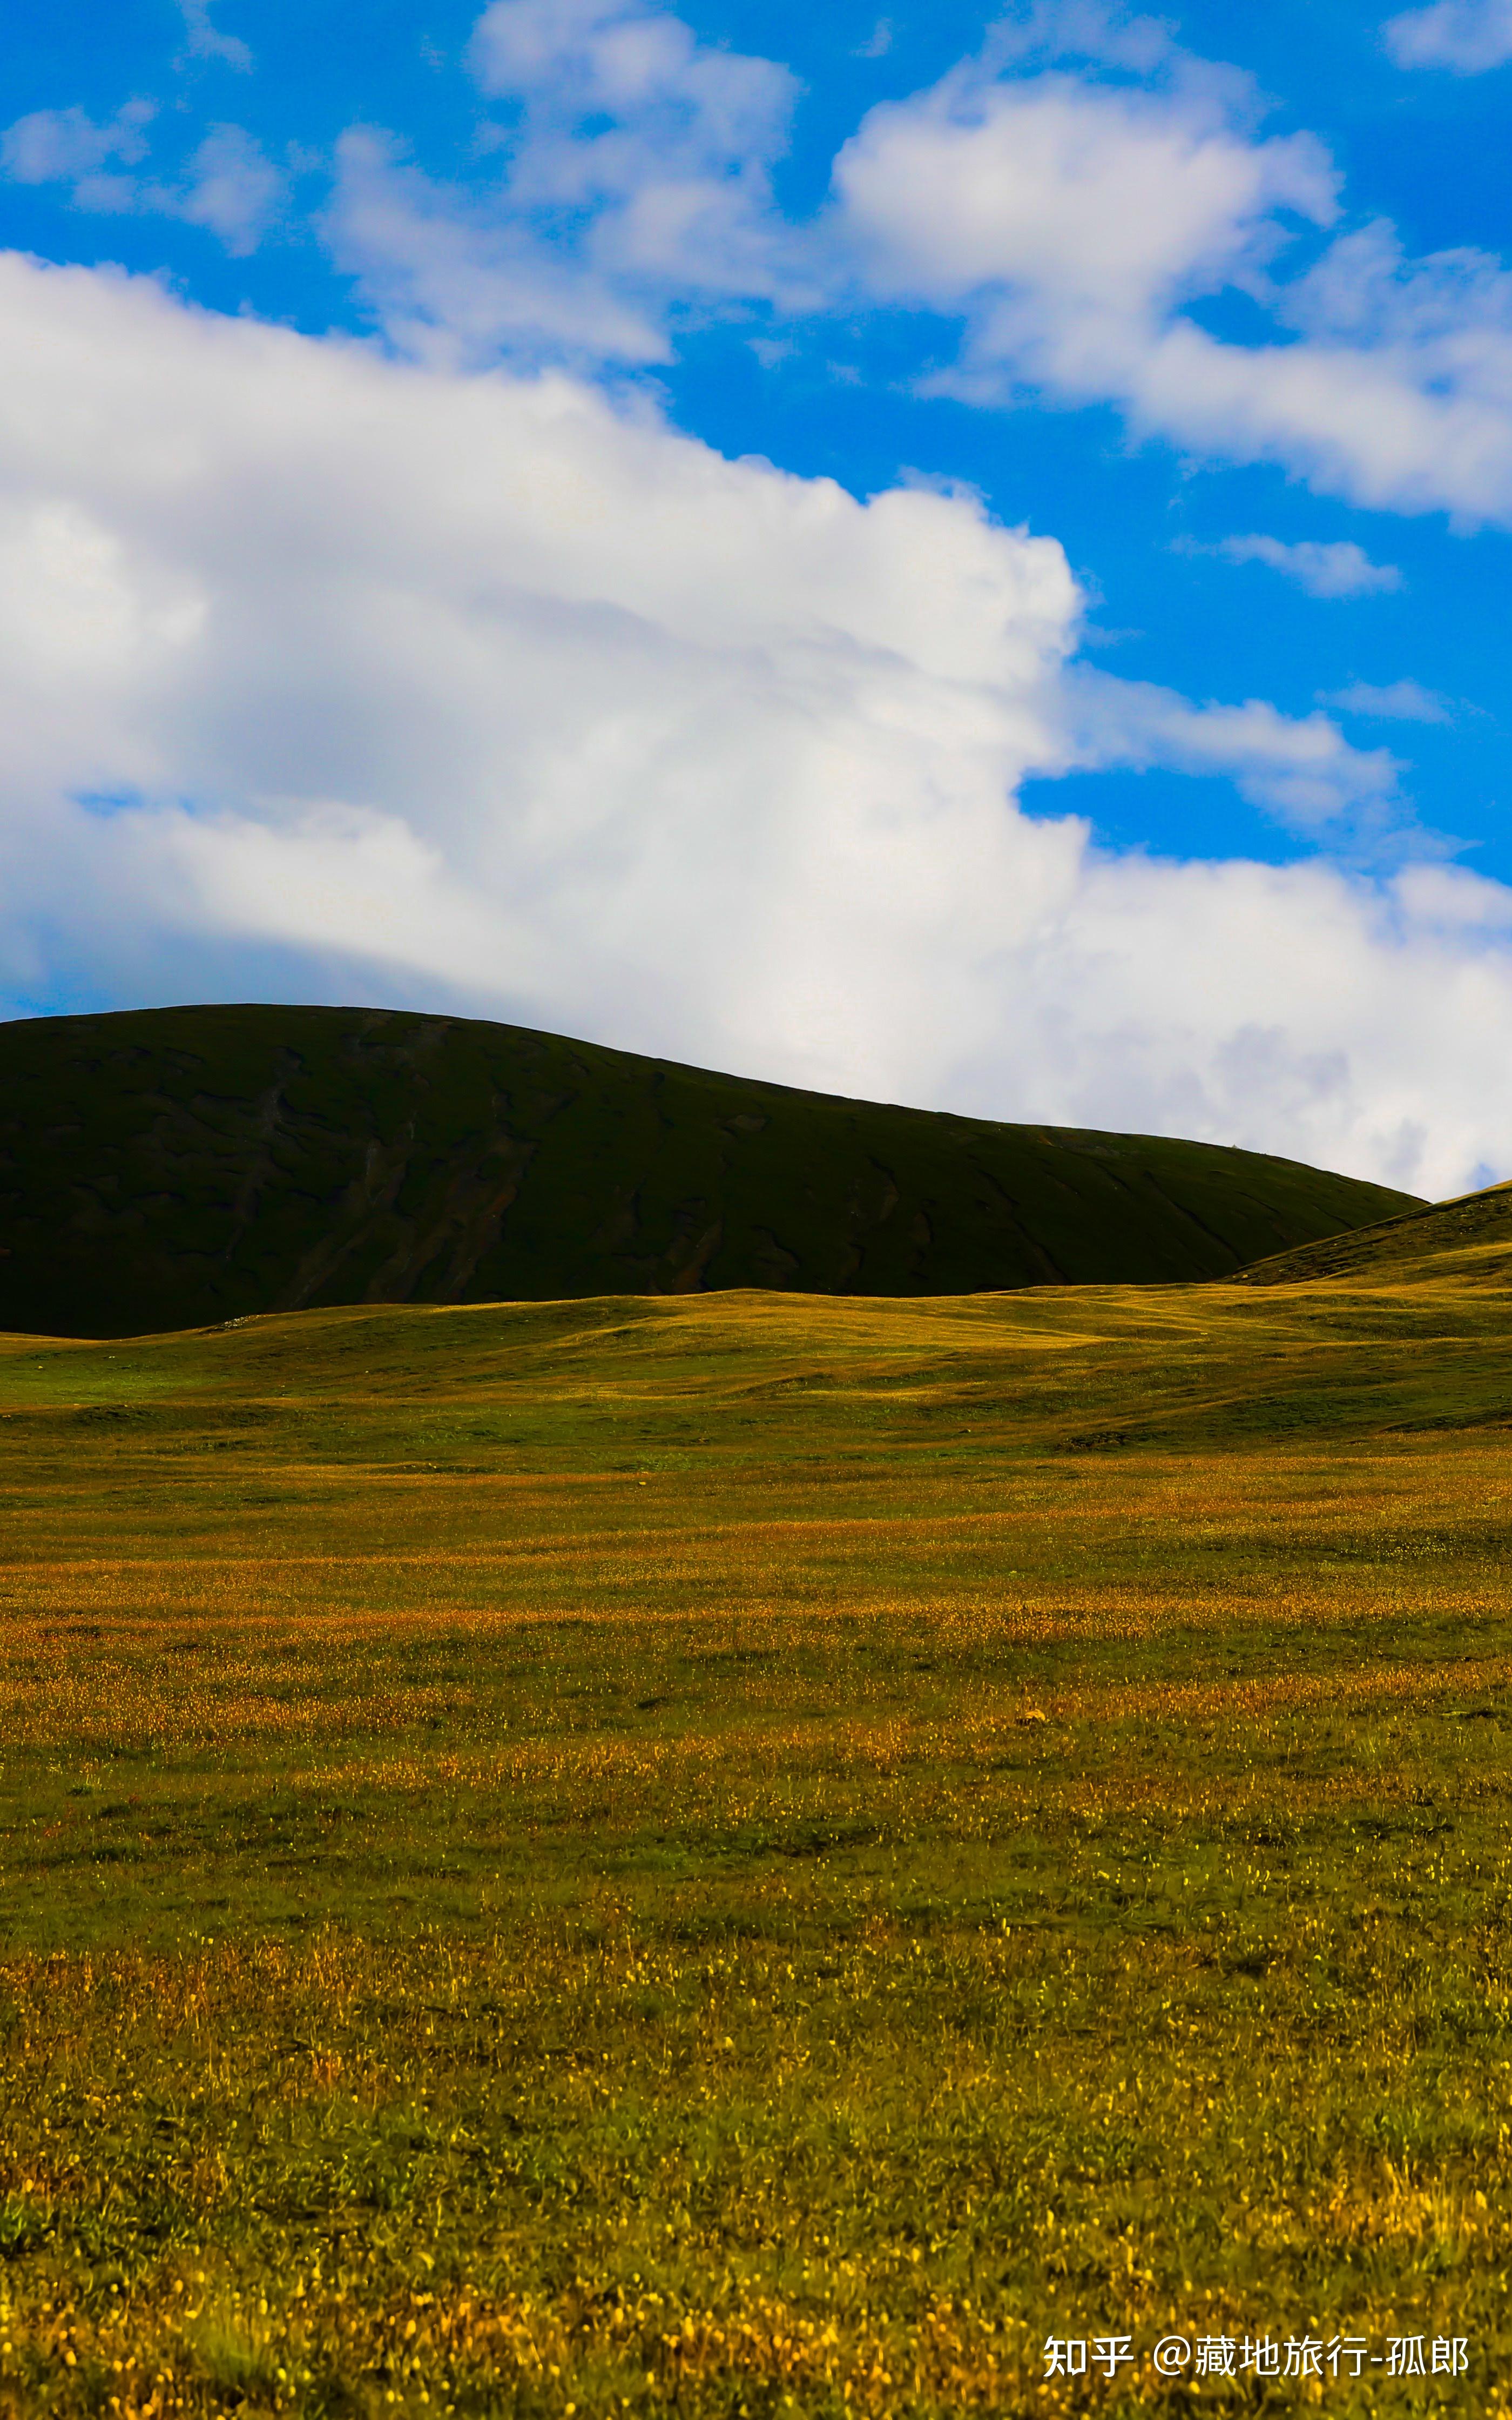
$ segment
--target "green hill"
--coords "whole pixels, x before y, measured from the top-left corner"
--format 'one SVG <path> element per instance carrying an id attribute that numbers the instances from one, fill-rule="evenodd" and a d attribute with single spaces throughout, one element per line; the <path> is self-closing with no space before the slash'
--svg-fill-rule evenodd
<path id="1" fill-rule="evenodd" d="M 1411 1197 L 1268 1156 L 1167 1139 L 992 1123 L 828 1096 L 698 1070 L 510 1026 L 381 1011 L 249 1005 L 195 1007 L 19 1021 L 0 1027 L 0 1326 L 37 1333 L 109 1336 L 208 1324 L 254 1312 L 359 1302 L 537 1299 L 752 1286 L 817 1293 L 937 1295 L 1056 1282 L 1164 1282 L 1226 1276 L 1256 1259 L 1420 1206 Z"/>
<path id="2" fill-rule="evenodd" d="M 1259 1286 L 1356 1280 L 1372 1285 L 1425 1278 L 1468 1277 L 1504 1280 L 1512 1271 L 1512 1185 L 1502 1184 L 1269 1257 L 1242 1271 L 1240 1281 Z"/>

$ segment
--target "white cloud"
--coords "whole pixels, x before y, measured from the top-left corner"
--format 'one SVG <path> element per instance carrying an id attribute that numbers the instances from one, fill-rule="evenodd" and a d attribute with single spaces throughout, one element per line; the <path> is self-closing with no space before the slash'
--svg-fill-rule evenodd
<path id="1" fill-rule="evenodd" d="M 898 303 L 964 324 L 958 357 L 923 384 L 995 409 L 1023 390 L 1120 409 L 1133 430 L 1221 460 L 1277 462 L 1321 490 L 1379 508 L 1512 521 L 1512 278 L 1490 256 L 1460 249 L 1409 261 L 1388 225 L 1342 226 L 1340 174 L 1314 135 L 1262 136 L 1257 96 L 1238 70 L 1185 54 L 1163 25 L 1076 0 L 1020 11 L 933 89 L 874 108 L 836 157 L 832 204 L 805 225 L 782 218 L 771 189 L 798 87 L 783 66 L 706 45 L 657 0 L 493 0 L 477 23 L 469 54 L 479 85 L 501 113 L 483 132 L 499 158 L 498 176 L 454 187 L 426 177 L 380 129 L 349 132 L 327 229 L 338 263 L 359 278 L 391 342 L 434 363 L 481 365 L 498 358 L 641 365 L 669 358 L 678 321 L 719 312 L 810 315 Z M 1224 341 L 1196 309 L 1231 292 L 1271 318 L 1271 341 Z"/>
<path id="2" fill-rule="evenodd" d="M 1438 0 L 1436 5 L 1407 11 L 1389 20 L 1383 30 L 1387 47 L 1396 63 L 1404 68 L 1443 67 L 1465 74 L 1481 72 L 1512 60 L 1512 0 Z"/>
<path id="3" fill-rule="evenodd" d="M 284 207 L 289 179 L 243 129 L 227 123 L 212 127 L 193 154 L 186 182 L 178 187 L 120 172 L 114 163 L 134 167 L 146 159 L 148 147 L 143 130 L 156 114 L 153 103 L 135 100 L 103 126 L 94 122 L 79 108 L 36 113 L 14 123 L 0 139 L 0 170 L 17 181 L 33 184 L 54 181 L 71 183 L 74 207 L 95 211 L 164 215 L 207 227 L 236 256 L 250 255 Z"/>
<path id="4" fill-rule="evenodd" d="M 1176 43 L 1170 22 L 1132 14 L 1121 0 L 1021 0 L 1000 21 L 988 26 L 980 63 L 989 71 L 1066 61 L 1086 62 L 1140 76 L 1175 72 L 1192 87 L 1201 82 L 1211 95 L 1251 96 L 1251 81 L 1240 72 L 1196 61 Z"/>
<path id="5" fill-rule="evenodd" d="M 1380 687 L 1358 680 L 1322 700 L 1343 713 L 1373 719 L 1443 723 L 1452 720 L 1449 701 L 1409 677 Z"/>
<path id="6" fill-rule="evenodd" d="M 1258 562 L 1294 581 L 1316 598 L 1334 599 L 1400 590 L 1403 582 L 1400 570 L 1395 566 L 1377 564 L 1354 541 L 1308 541 L 1286 542 L 1263 534 L 1234 535 L 1210 548 L 1188 543 L 1180 551 L 1215 553 L 1233 563 Z"/>
<path id="7" fill-rule="evenodd" d="M 146 156 L 147 147 L 143 129 L 155 114 L 154 104 L 139 100 L 128 102 L 111 121 L 96 123 L 79 107 L 35 112 L 13 122 L 0 138 L 0 171 L 16 182 L 32 185 L 58 180 L 87 188 L 111 163 L 135 163 Z"/>
<path id="8" fill-rule="evenodd" d="M 783 147 L 797 85 L 788 69 L 773 61 L 701 44 L 680 17 L 641 0 L 492 0 L 475 27 L 471 49 L 475 71 L 485 93 L 522 104 L 526 116 L 516 172 L 517 191 L 556 201 L 637 200 L 650 185 L 674 180 L 732 179 L 739 187 Z"/>
<path id="9" fill-rule="evenodd" d="M 336 182 L 324 225 L 336 264 L 359 279 L 389 338 L 403 352 L 435 363 L 484 365 L 501 357 L 643 365 L 671 358 L 660 313 L 626 299 L 593 267 L 564 258 L 530 227 L 455 190 L 439 185 L 406 158 L 393 138 L 376 130 L 351 130 L 338 144 Z"/>
<path id="10" fill-rule="evenodd" d="M 253 252 L 285 204 L 288 180 L 252 136 L 236 125 L 220 125 L 212 128 L 193 155 L 188 187 L 171 201 L 174 213 L 216 234 L 233 256 L 245 256 Z"/>
<path id="11" fill-rule="evenodd" d="M 1386 751 L 1357 752 L 1323 713 L 1289 720 L 1265 700 L 1198 706 L 1156 685 L 1116 679 L 1085 667 L 1075 667 L 1066 677 L 1067 726 L 1073 736 L 1068 762 L 1085 768 L 1131 767 L 1143 771 L 1156 767 L 1230 778 L 1242 797 L 1291 829 L 1307 832 L 1349 826 L 1363 837 L 1397 825 L 1399 764 Z"/>
<path id="12" fill-rule="evenodd" d="M 1058 546 L 995 526 L 968 496 L 905 489 L 859 504 L 832 484 L 721 458 L 638 403 L 617 407 L 570 377 L 464 377 L 187 308 L 149 283 L 0 258 L 0 963 L 18 990 L 87 979 L 99 996 L 363 996 L 457 1006 L 782 1078 L 992 1113 L 1220 1136 L 1443 1191 L 1506 1160 L 1512 1097 L 1512 892 L 1445 867 L 1373 881 L 1324 866 L 1179 865 L 1097 850 L 1078 818 L 1026 816 L 1013 796 L 1022 776 L 1078 762 L 1172 763 L 1227 774 L 1294 817 L 1374 813 L 1390 787 L 1390 760 L 1350 751 L 1323 715 L 1290 723 L 1268 705 L 1198 706 L 1068 667 L 1080 603 Z"/>
<path id="13" fill-rule="evenodd" d="M 499 355 L 640 363 L 668 358 L 667 318 L 673 306 L 708 307 L 781 298 L 793 306 L 820 293 L 798 240 L 772 210 L 769 168 L 783 149 L 798 85 L 785 66 L 700 43 L 677 15 L 641 0 L 495 0 L 476 23 L 469 57 L 481 90 L 508 113 L 491 135 L 501 162 L 497 182 L 462 191 L 424 177 L 382 130 L 356 130 L 341 146 L 341 177 L 328 225 L 337 261 L 360 278 L 393 341 L 431 360 L 479 361 Z"/>
<path id="14" fill-rule="evenodd" d="M 1184 57 L 1157 28 L 1147 30 L 1142 85 L 1058 70 L 996 75 L 989 57 L 952 71 L 934 90 L 874 109 L 836 160 L 837 240 L 850 242 L 858 282 L 872 296 L 960 317 L 967 330 L 961 359 L 936 384 L 981 403 L 999 404 L 1018 387 L 1120 407 L 1134 429 L 1223 459 L 1278 461 L 1325 491 L 1397 511 L 1445 509 L 1467 520 L 1512 520 L 1512 278 L 1489 256 L 1462 249 L 1407 262 L 1392 229 L 1380 224 L 1338 234 L 1301 274 L 1281 275 L 1300 233 L 1336 223 L 1339 178 L 1313 137 L 1257 138 L 1254 101 L 1237 78 Z M 1277 340 L 1245 345 L 1215 336 L 1188 306 L 1231 288 L 1274 315 Z"/>
<path id="15" fill-rule="evenodd" d="M 1227 127 L 1205 94 L 1151 94 L 1054 73 L 1025 81 L 987 81 L 959 72 L 932 93 L 873 110 L 837 163 L 837 180 L 851 227 L 866 249 L 873 288 L 951 307 L 989 290 L 1007 296 L 1054 296 L 1063 307 L 1136 322 L 1184 294 L 1209 290 L 1257 266 L 1277 247 L 1276 210 L 1288 209 L 1324 225 L 1335 214 L 1335 178 L 1319 146 L 1307 135 L 1254 143 Z"/>
<path id="16" fill-rule="evenodd" d="M 211 21 L 212 0 L 177 0 L 185 28 L 187 54 L 192 57 L 218 60 L 242 72 L 250 70 L 254 63 L 252 51 L 239 38 L 220 33 Z"/>

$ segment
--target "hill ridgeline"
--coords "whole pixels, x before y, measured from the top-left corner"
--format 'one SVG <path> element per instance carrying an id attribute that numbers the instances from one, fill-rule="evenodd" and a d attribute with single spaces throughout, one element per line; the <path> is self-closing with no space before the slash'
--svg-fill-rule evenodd
<path id="1" fill-rule="evenodd" d="M 1481 1280 L 1504 1284 L 1512 1273 L 1512 1184 L 1504 1183 L 1264 1259 L 1241 1273 L 1240 1281 L 1259 1286 L 1354 1280 L 1368 1285 L 1423 1282 L 1444 1278 Z"/>
<path id="2" fill-rule="evenodd" d="M 506 1025 L 378 1010 L 219 1005 L 26 1020 L 0 1025 L 0 1328 L 82 1337 L 139 1334 L 321 1304 L 532 1299 L 742 1287 L 879 1295 L 956 1294 L 1059 1282 L 1161 1282 L 1226 1277 L 1256 1260 L 1421 1208 L 1412 1197 L 1262 1154 L 1168 1139 L 1002 1124 L 840 1098 L 699 1070 Z"/>

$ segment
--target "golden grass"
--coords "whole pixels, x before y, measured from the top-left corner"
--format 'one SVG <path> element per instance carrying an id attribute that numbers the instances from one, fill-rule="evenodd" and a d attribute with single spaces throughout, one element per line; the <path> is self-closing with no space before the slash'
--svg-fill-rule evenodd
<path id="1" fill-rule="evenodd" d="M 1504 1745 L 1512 1710 L 1505 1311 L 1480 1283 L 1063 1293 L 923 1305 L 770 1298 L 328 1313 L 134 1345 L 0 1344 L 0 2412 L 778 2415 L 1081 2412 L 1085 2390 L 1044 2376 L 1044 2335 L 1128 2331 L 1142 2362 L 1096 2397 L 1105 2412 L 1293 2408 L 1308 2390 L 1161 2382 L 1144 2356 L 1161 2330 L 1469 2336 L 1471 2378 L 1327 2382 L 1339 2412 L 1505 2412 L 1512 2127 L 1512 1864 Z"/>

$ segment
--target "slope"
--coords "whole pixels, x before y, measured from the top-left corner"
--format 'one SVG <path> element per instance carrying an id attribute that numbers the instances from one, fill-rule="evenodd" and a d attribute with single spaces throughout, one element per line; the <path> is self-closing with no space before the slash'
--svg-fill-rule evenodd
<path id="1" fill-rule="evenodd" d="M 706 1517 L 708 1486 L 726 1466 L 883 1460 L 895 1480 L 911 1467 L 921 1481 L 936 1454 L 973 1459 L 1230 1451 L 1293 1444 L 1350 1450 L 1370 1438 L 1512 1426 L 1512 1295 L 1425 1268 L 1412 1283 L 1058 1288 L 949 1297 L 805 1296 L 764 1290 L 457 1306 L 343 1306 L 128 1340 L 0 1337 L 0 1447 L 32 1464 L 163 1455 L 187 1481 L 279 1454 L 329 1470 L 510 1478 L 538 1470 L 697 1474 L 693 1525 Z"/>
<path id="2" fill-rule="evenodd" d="M 1509 2417 L 1512 2024 L 1508 1388 L 1512 1291 L 1423 1267 L 1410 1281 L 1083 1288 L 897 1300 L 748 1291 L 548 1303 L 332 1308 L 131 1342 L 0 1338 L 0 2016 L 8 2097 L 0 2409 L 8 2413 L 486 2414 L 949 2420 L 1194 2412 L 1201 2397 L 1152 2356 L 1194 2342 L 1354 2344 L 1363 2377 L 1324 2378 L 1329 2413 Z M 1044 2346 L 1089 2316 L 1136 2356 L 1107 2396 L 1047 2388 Z M 1403 2395 L 1377 2397 L 1362 2365 L 1396 2362 Z"/>
<path id="3" fill-rule="evenodd" d="M 109 1336 L 344 1302 L 535 1299 L 752 1286 L 871 1295 L 950 1294 L 1062 1281 L 1166 1282 L 1226 1275 L 1256 1258 L 1413 1206 L 1411 1197 L 1273 1157 L 1180 1140 L 990 1123 L 821 1095 L 671 1064 L 506 1025 L 361 1009 L 211 1006 L 15 1022 L 0 1030 L 0 1326 L 35 1332 Z"/>
<path id="4" fill-rule="evenodd" d="M 1504 1280 L 1512 1271 L 1512 1183 L 1500 1185 L 1265 1258 L 1239 1273 L 1239 1282 L 1263 1286 L 1357 1280 L 1372 1285 L 1424 1277 Z"/>

